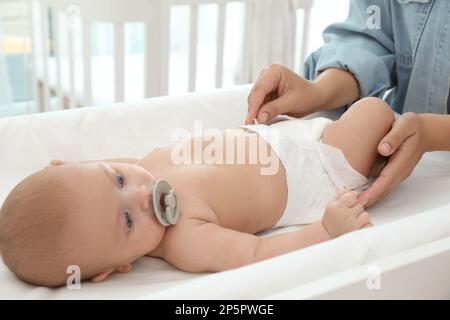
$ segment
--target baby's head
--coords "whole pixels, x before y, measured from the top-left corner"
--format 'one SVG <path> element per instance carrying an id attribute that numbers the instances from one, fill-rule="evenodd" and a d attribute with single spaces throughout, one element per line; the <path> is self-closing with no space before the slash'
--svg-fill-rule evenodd
<path id="1" fill-rule="evenodd" d="M 72 265 L 79 266 L 83 280 L 101 281 L 113 272 L 128 272 L 133 262 L 156 248 L 163 238 L 165 227 L 158 222 L 152 207 L 150 187 L 155 180 L 148 171 L 135 164 L 96 162 L 64 164 L 50 166 L 26 178 L 13 189 L 5 200 L 0 212 L 0 250 L 4 263 L 21 279 L 34 285 L 57 286 L 65 284 L 68 277 L 67 268 Z"/>

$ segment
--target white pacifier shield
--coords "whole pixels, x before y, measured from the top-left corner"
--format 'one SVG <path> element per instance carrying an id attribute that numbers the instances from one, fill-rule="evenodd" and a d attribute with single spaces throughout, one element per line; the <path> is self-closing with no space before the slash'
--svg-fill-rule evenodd
<path id="1" fill-rule="evenodd" d="M 179 208 L 177 195 L 174 189 L 171 188 L 167 181 L 160 179 L 156 181 L 153 187 L 153 206 L 156 216 L 158 220 L 162 225 L 167 226 L 177 223 L 179 218 Z M 165 197 L 162 200 L 161 197 Z"/>

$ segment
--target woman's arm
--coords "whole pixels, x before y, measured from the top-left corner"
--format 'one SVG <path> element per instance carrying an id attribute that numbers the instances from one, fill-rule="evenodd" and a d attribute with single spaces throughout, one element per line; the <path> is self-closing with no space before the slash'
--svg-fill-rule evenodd
<path id="1" fill-rule="evenodd" d="M 418 116 L 422 124 L 423 132 L 425 143 L 425 147 L 426 151 L 450 151 L 450 115 L 428 114 L 419 114 Z"/>
<path id="2" fill-rule="evenodd" d="M 317 111 L 334 109 L 357 100 L 360 95 L 359 90 L 358 83 L 351 73 L 343 70 L 332 68 L 323 71 L 314 81 L 306 80 L 285 66 L 278 64 L 273 64 L 267 70 L 263 71 L 250 92 L 248 99 L 248 113 L 246 119 L 246 124 L 252 124 L 255 118 L 261 123 L 266 123 L 271 119 L 280 114 L 286 114 L 296 117 L 302 117 Z"/>
<path id="3" fill-rule="evenodd" d="M 319 105 L 316 107 L 315 111 L 319 111 L 332 110 L 354 102 L 361 96 L 360 88 L 357 80 L 350 72 L 343 70 L 332 68 L 328 68 L 319 74 L 319 75 L 313 82 L 322 94 L 322 98 Z"/>
<path id="4" fill-rule="evenodd" d="M 317 111 L 334 109 L 351 103 L 362 97 L 372 96 L 381 97 L 385 91 L 396 85 L 395 66 L 395 50 L 392 27 L 390 6 L 389 2 L 378 0 L 352 0 L 348 17 L 344 22 L 333 24 L 326 28 L 323 34 L 325 44 L 309 56 L 305 63 L 302 77 L 295 72 L 282 65 L 274 64 L 260 74 L 248 98 L 248 113 L 246 119 L 246 124 L 251 124 L 255 118 L 261 123 L 266 123 L 274 117 L 281 114 L 287 114 L 294 117 L 302 117 Z M 380 8 L 381 23 L 379 29 L 369 29 L 366 24 L 370 16 L 367 12 L 368 7 L 375 4 Z"/>
<path id="5" fill-rule="evenodd" d="M 372 96 L 381 97 L 386 90 L 396 85 L 395 68 L 395 47 L 393 33 L 391 5 L 390 1 L 370 0 L 351 0 L 347 19 L 342 22 L 332 24 L 325 29 L 323 33 L 324 45 L 309 56 L 305 63 L 303 73 L 305 78 L 311 80 L 316 78 L 323 71 L 330 68 L 340 69 L 350 72 L 358 81 L 360 92 L 360 97 Z M 370 6 L 376 6 L 380 12 L 379 28 L 369 28 L 368 23 L 371 17 L 371 13 L 367 11 Z M 345 92 L 337 92 L 336 95 L 345 94 Z"/>

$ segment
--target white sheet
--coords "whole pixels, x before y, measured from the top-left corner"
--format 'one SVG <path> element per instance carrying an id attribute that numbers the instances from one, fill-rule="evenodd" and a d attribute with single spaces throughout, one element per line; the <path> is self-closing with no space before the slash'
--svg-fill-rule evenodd
<path id="1" fill-rule="evenodd" d="M 413 176 L 397 188 L 391 195 L 369 210 L 375 224 L 373 228 L 352 233 L 328 242 L 238 269 L 215 274 L 191 274 L 179 271 L 162 260 L 146 257 L 139 260 L 129 274 L 116 275 L 104 283 L 99 284 L 83 283 L 80 290 L 37 288 L 20 282 L 0 262 L 0 298 L 47 298 L 51 299 L 136 298 L 264 298 L 320 279 L 371 261 L 450 236 L 450 161 L 440 154 L 440 158 L 429 154 L 420 163 Z M 142 157 L 155 146 L 170 143 L 170 132 L 176 128 L 184 128 L 192 131 L 194 120 L 203 120 L 203 129 L 232 127 L 242 124 L 246 111 L 246 98 L 251 86 L 244 86 L 231 89 L 172 97 L 164 97 L 110 107 L 88 108 L 4 119 L 0 119 L 0 204 L 14 185 L 24 177 L 47 164 L 54 157 L 73 161 L 119 157 Z M 297 226 L 268 232 L 263 235 L 294 230 Z"/>

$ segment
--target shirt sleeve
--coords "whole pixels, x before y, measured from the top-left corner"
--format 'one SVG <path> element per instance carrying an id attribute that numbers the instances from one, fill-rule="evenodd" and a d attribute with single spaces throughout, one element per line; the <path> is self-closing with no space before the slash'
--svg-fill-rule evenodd
<path id="1" fill-rule="evenodd" d="M 308 57 L 305 63 L 303 74 L 306 79 L 315 79 L 320 72 L 329 68 L 336 68 L 351 72 L 357 80 L 360 87 L 361 97 L 370 96 L 382 96 L 386 90 L 395 86 L 396 79 L 395 74 L 395 49 L 392 31 L 391 15 L 389 1 L 351 0 L 348 18 L 344 22 L 332 24 L 325 29 L 323 33 L 324 45 Z M 368 27 L 368 21 L 373 23 L 376 13 L 378 9 L 379 27 Z"/>

